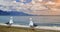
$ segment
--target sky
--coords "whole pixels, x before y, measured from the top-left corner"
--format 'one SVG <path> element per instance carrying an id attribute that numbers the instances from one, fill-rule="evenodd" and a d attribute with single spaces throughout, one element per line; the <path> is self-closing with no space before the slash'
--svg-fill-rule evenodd
<path id="1" fill-rule="evenodd" d="M 16 0 L 16 2 L 21 2 L 25 4 L 31 2 L 33 0 Z"/>
<path id="2" fill-rule="evenodd" d="M 15 11 L 24 12 L 29 14 L 40 15 L 60 15 L 60 1 L 59 3 L 60 0 L 0 0 L 0 9 L 4 11 Z"/>

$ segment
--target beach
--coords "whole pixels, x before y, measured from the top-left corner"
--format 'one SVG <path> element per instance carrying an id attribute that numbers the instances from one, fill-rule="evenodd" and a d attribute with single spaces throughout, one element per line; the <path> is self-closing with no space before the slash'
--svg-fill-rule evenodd
<path id="1" fill-rule="evenodd" d="M 36 26 L 38 27 L 34 27 L 34 29 L 39 30 L 51 30 L 56 31 L 60 31 L 60 27 L 52 26 L 54 27 L 46 26 Z M 12 24 L 11 27 L 16 28 L 14 27 L 19 28 L 30 29 L 32 28 L 28 27 L 30 26 L 24 25 Z M 0 23 L 0 26 L 7 27 L 9 27 L 9 25 L 2 23 Z M 1 29 L 2 29 L 2 28 L 1 27 Z"/>
<path id="2" fill-rule="evenodd" d="M 54 30 L 50 30 L 40 29 L 36 29 L 34 30 L 26 28 L 18 27 L 14 27 L 2 26 L 0 24 L 0 32 L 60 32 L 60 31 Z"/>

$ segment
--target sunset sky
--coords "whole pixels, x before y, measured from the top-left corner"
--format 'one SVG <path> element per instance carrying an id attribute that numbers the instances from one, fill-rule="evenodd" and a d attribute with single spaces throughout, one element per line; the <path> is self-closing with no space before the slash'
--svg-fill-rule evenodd
<path id="1" fill-rule="evenodd" d="M 0 0 L 0 9 L 4 11 L 15 11 L 24 12 L 29 14 L 40 15 L 60 15 L 60 0 Z"/>

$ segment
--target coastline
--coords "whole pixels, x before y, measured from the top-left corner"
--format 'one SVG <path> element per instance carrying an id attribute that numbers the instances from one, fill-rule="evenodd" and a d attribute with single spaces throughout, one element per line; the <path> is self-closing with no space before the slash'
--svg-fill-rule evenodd
<path id="1" fill-rule="evenodd" d="M 55 26 L 49 27 L 51 26 L 36 26 L 38 27 L 34 27 L 34 29 L 38 29 L 49 30 L 55 30 L 60 31 L 60 27 Z M 24 25 L 12 24 L 11 27 L 18 27 L 27 28 L 31 28 L 29 27 L 30 26 Z M 9 26 L 7 24 L 1 23 L 0 24 L 0 25 L 5 26 Z"/>

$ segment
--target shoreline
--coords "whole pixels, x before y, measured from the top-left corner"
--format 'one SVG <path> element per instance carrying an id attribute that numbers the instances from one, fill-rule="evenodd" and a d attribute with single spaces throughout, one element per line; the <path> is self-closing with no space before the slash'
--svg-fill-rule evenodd
<path id="1" fill-rule="evenodd" d="M 53 27 L 47 26 L 36 26 L 38 27 L 34 27 L 34 29 L 39 29 L 50 30 L 55 30 L 60 31 L 60 27 L 52 26 Z M 18 27 L 27 28 L 31 28 L 29 26 L 25 25 L 24 25 L 12 24 L 11 27 Z M 5 26 L 9 26 L 9 25 L 2 23 L 0 23 L 0 25 Z"/>

